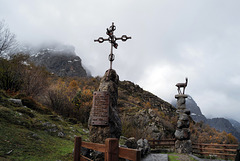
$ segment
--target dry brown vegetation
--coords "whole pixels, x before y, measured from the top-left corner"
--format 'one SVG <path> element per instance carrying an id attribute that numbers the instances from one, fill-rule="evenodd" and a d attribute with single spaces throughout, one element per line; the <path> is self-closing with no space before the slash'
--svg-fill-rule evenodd
<path id="1" fill-rule="evenodd" d="M 30 98 L 40 103 L 59 114 L 76 122 L 80 122 L 84 125 L 87 126 L 88 119 L 92 103 L 93 92 L 97 90 L 100 82 L 100 77 L 92 78 L 72 78 L 66 77 L 64 78 L 55 76 L 48 73 L 44 68 L 35 66 L 28 61 L 28 57 L 24 55 L 16 55 L 8 60 L 1 58 L 0 61 L 0 88 L 6 91 L 12 95 L 21 98 Z M 122 134 L 128 137 L 133 136 L 137 138 L 145 137 L 149 137 L 148 133 L 144 133 L 143 129 L 153 122 L 159 122 L 155 125 L 167 133 L 163 137 L 173 137 L 174 130 L 176 126 L 177 119 L 176 110 L 173 106 L 157 97 L 149 92 L 145 91 L 137 85 L 128 81 L 123 81 L 119 83 L 119 92 L 118 105 L 122 121 L 123 129 Z M 232 134 L 228 134 L 225 132 L 219 132 L 202 123 L 194 123 L 192 120 L 191 127 L 191 137 L 192 141 L 197 142 L 212 143 L 210 142 L 221 143 L 237 143 L 237 139 Z M 152 109 L 154 113 L 154 120 L 151 120 L 153 116 L 149 116 L 149 124 L 144 123 L 144 121 L 140 122 L 137 119 L 136 113 L 142 110 L 148 111 L 148 109 Z"/>

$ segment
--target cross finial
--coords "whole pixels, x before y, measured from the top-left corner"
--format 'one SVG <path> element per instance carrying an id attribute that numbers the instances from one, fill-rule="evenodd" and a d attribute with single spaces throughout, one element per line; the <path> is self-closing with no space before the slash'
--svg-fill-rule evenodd
<path id="1" fill-rule="evenodd" d="M 131 39 L 132 38 L 125 35 L 121 35 L 123 36 L 118 38 L 114 35 L 114 31 L 116 30 L 116 25 L 115 27 L 114 22 L 112 22 L 112 25 L 110 27 L 105 30 L 107 30 L 106 34 L 110 37 L 106 38 L 100 37 L 96 40 L 93 41 L 96 42 L 103 43 L 105 41 L 109 41 L 111 44 L 111 51 L 108 58 L 110 62 L 110 69 L 112 69 L 112 62 L 114 61 L 115 57 L 113 53 L 113 47 L 117 49 L 118 45 L 116 42 L 117 40 L 121 40 L 125 42 L 127 39 Z"/>

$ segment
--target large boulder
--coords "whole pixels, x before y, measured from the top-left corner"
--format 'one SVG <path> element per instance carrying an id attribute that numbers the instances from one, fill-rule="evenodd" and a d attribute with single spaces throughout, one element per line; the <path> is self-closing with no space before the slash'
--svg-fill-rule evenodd
<path id="1" fill-rule="evenodd" d="M 149 144 L 147 139 L 142 139 L 144 138 L 140 139 L 137 141 L 137 143 L 139 148 L 138 148 L 141 152 L 141 156 L 143 157 L 147 155 L 151 152 L 150 144 Z"/>
<path id="2" fill-rule="evenodd" d="M 124 145 L 129 148 L 136 149 L 138 149 L 138 144 L 135 138 L 133 137 L 131 137 L 127 139 Z"/>

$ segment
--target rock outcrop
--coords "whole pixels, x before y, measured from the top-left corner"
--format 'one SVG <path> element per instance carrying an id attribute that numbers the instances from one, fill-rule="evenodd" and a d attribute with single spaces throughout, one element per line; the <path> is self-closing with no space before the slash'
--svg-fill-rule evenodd
<path id="1" fill-rule="evenodd" d="M 167 120 L 162 117 L 162 115 L 160 116 L 157 112 L 152 109 L 143 109 L 141 110 L 140 110 L 134 114 L 125 114 L 122 116 L 123 130 L 126 134 L 129 130 L 136 132 L 133 134 L 129 134 L 134 136 L 138 139 L 143 138 L 159 140 L 165 138 L 173 138 L 175 129 L 174 125 Z"/>
<path id="2" fill-rule="evenodd" d="M 133 106 L 144 106 L 144 104 L 148 103 L 152 106 L 149 108 L 156 108 L 160 111 L 167 115 L 171 117 L 176 115 L 175 114 L 176 109 L 169 103 L 163 100 L 150 92 L 143 90 L 140 86 L 129 81 L 121 81 L 119 84 L 119 106 L 129 106 L 130 108 Z M 130 96 L 128 98 L 124 97 L 124 95 Z M 130 98 L 134 98 L 133 100 L 129 100 Z M 132 102 L 132 104 L 129 104 L 129 102 Z M 138 101 L 134 101 L 134 99 L 136 100 Z"/>
<path id="3" fill-rule="evenodd" d="M 80 57 L 76 55 L 74 47 L 69 45 L 64 45 L 60 43 L 47 43 L 49 44 L 45 44 L 37 46 L 33 46 L 29 45 L 21 46 L 19 50 L 20 53 L 28 54 L 30 56 L 30 60 L 36 65 L 45 67 L 49 72 L 58 76 L 65 77 L 65 76 L 74 77 L 87 77 L 87 73 L 85 69 L 84 69 L 82 65 L 82 61 Z"/>
<path id="4" fill-rule="evenodd" d="M 60 76 L 65 77 L 63 76 L 76 77 L 86 77 L 87 75 L 86 70 L 83 68 L 80 57 L 78 56 L 74 53 L 68 53 L 60 52 L 62 53 L 53 52 L 50 50 L 42 50 L 37 56 L 31 57 L 31 60 L 38 66 L 43 66 L 51 73 Z"/>

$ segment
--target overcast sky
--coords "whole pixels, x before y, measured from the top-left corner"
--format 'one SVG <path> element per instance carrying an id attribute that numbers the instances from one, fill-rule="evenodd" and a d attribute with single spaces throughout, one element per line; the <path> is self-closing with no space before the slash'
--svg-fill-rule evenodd
<path id="1" fill-rule="evenodd" d="M 109 66 L 108 56 L 110 52 L 110 44 L 107 42 L 100 44 L 93 41 L 99 37 L 107 37 L 106 33 L 106 29 L 114 22 L 117 28 L 115 32 L 115 36 L 121 36 L 125 34 L 133 38 L 125 42 L 119 42 L 119 48 L 114 51 L 116 58 L 113 63 L 113 67 L 119 75 L 121 80 L 128 80 L 140 85 L 144 89 L 149 91 L 170 103 L 177 92 L 175 84 L 179 82 L 185 82 L 185 77 L 189 77 L 189 82 L 186 93 L 192 96 L 201 109 L 203 114 L 208 117 L 230 117 L 240 121 L 240 47 L 240 0 L 84 0 L 0 0 L 0 20 L 4 19 L 12 32 L 16 34 L 18 41 L 36 44 L 46 41 L 59 41 L 63 43 L 75 46 L 77 54 L 80 56 L 85 67 L 90 70 L 93 76 L 102 76 Z"/>

